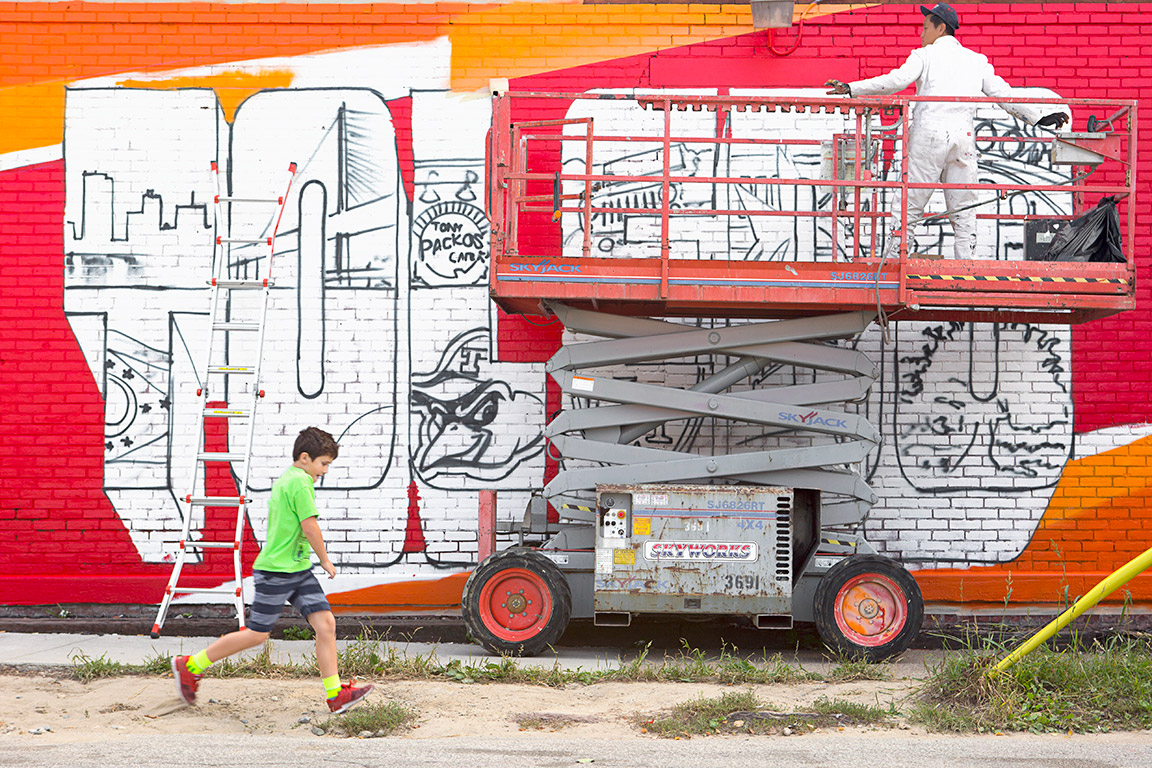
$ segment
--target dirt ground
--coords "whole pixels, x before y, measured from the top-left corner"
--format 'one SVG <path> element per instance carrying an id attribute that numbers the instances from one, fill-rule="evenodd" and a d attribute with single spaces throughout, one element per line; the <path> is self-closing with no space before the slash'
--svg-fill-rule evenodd
<path id="1" fill-rule="evenodd" d="M 0 675 L 0 744 L 32 738 L 38 744 L 106 741 L 121 736 L 156 734 L 289 734 L 304 739 L 333 738 L 314 734 L 312 724 L 329 720 L 319 679 L 204 679 L 196 706 L 188 707 L 178 698 L 172 677 L 119 677 L 100 679 L 87 683 L 41 675 Z M 402 702 L 419 713 L 415 726 L 389 738 L 506 737 L 522 735 L 520 721 L 534 717 L 546 723 L 559 723 L 565 736 L 619 739 L 649 738 L 633 723 L 637 714 L 652 715 L 681 701 L 749 688 L 696 683 L 624 683 L 572 684 L 563 689 L 503 684 L 468 684 L 434 681 L 363 681 L 377 684 L 369 700 Z M 892 701 L 899 710 L 917 682 L 913 679 L 887 681 L 825 682 L 750 687 L 779 712 L 807 712 L 814 700 L 825 697 L 887 708 Z M 886 731 L 907 735 L 910 727 L 897 717 Z"/>

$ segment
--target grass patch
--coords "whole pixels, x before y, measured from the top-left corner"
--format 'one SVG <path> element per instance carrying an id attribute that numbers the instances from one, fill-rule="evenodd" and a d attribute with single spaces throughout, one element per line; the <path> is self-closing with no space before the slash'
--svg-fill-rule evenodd
<path id="1" fill-rule="evenodd" d="M 646 732 L 669 738 L 719 733 L 724 726 L 730 725 L 728 716 L 734 713 L 760 710 L 765 706 L 752 691 L 727 693 L 715 698 L 702 697 L 678 704 L 666 713 L 652 717 L 638 716 L 634 721 Z"/>
<path id="2" fill-rule="evenodd" d="M 416 711 L 409 706 L 396 702 L 376 702 L 361 704 L 342 715 L 333 715 L 318 726 L 328 734 L 343 733 L 349 736 L 356 736 L 368 731 L 374 736 L 386 736 L 413 723 L 417 717 Z"/>
<path id="3" fill-rule="evenodd" d="M 83 683 L 88 683 L 95 679 L 130 674 L 136 669 L 117 661 L 109 660 L 106 654 L 94 659 L 79 651 L 71 656 L 73 677 Z"/>
<path id="4" fill-rule="evenodd" d="M 648 658 L 648 645 L 642 649 L 638 656 L 615 670 L 605 670 L 599 679 L 621 682 L 717 682 L 732 685 L 773 684 L 793 684 L 802 682 L 823 680 L 824 676 L 787 663 L 780 654 L 769 655 L 765 653 L 753 658 L 742 656 L 736 647 L 723 644 L 718 658 L 710 660 L 702 650 L 692 648 L 684 643 L 679 655 L 667 655 L 657 662 Z"/>
<path id="5" fill-rule="evenodd" d="M 272 642 L 265 642 L 257 654 L 240 658 L 233 657 L 221 660 L 214 664 L 205 671 L 205 675 L 216 678 L 249 677 L 267 677 L 280 678 L 312 676 L 318 674 L 316 663 L 292 664 L 277 663 L 272 660 Z"/>
<path id="6" fill-rule="evenodd" d="M 889 723 L 891 717 L 898 714 L 892 706 L 886 708 L 841 700 L 830 700 L 825 697 L 814 702 L 811 711 L 783 713 L 766 704 L 750 690 L 742 693 L 728 693 L 716 698 L 700 698 L 680 704 L 657 716 L 637 716 L 633 720 L 645 732 L 669 738 L 676 738 L 727 733 L 799 735 L 824 727 L 834 727 L 852 725 L 881 725 Z"/>
<path id="7" fill-rule="evenodd" d="M 381 649 L 384 639 L 377 633 L 365 629 L 355 640 L 345 645 L 343 649 L 338 650 L 338 665 L 341 675 L 348 677 L 369 675 L 377 673 L 384 665 Z"/>
<path id="8" fill-rule="evenodd" d="M 517 714 L 513 719 L 521 730 L 543 730 L 556 731 L 583 722 L 592 722 L 589 718 L 569 715 L 548 713 Z"/>
<path id="9" fill-rule="evenodd" d="M 947 657 L 930 671 L 910 716 L 931 730 L 967 732 L 1023 731 L 1036 732 L 1098 732 L 1152 728 L 1152 654 L 1146 642 L 1118 638 L 1083 649 L 1074 648 L 1057 651 L 1043 646 L 1026 656 L 1005 672 L 989 676 L 988 671 L 1003 654 L 1002 650 L 975 650 Z"/>
<path id="10" fill-rule="evenodd" d="M 171 672 L 172 655 L 164 653 L 164 654 L 155 653 L 146 657 L 140 668 L 141 674 L 154 675 L 161 675 Z"/>
<path id="11" fill-rule="evenodd" d="M 893 676 L 890 665 L 886 663 L 874 663 L 844 655 L 839 655 L 834 658 L 835 665 L 826 677 L 829 682 L 877 681 L 890 680 Z"/>
<path id="12" fill-rule="evenodd" d="M 646 647 L 634 658 L 614 669 L 566 669 L 557 660 L 552 666 L 523 666 L 516 657 L 508 656 L 475 664 L 469 664 L 457 659 L 441 665 L 434 651 L 410 656 L 403 649 L 382 646 L 383 639 L 368 637 L 349 645 L 340 660 L 341 673 L 353 674 L 398 679 L 429 679 L 444 678 L 466 684 L 501 683 L 562 687 L 572 684 L 590 685 L 600 682 L 718 682 L 728 684 L 786 684 L 825 679 L 822 675 L 789 664 L 779 655 L 750 659 L 740 656 L 735 648 L 724 648 L 718 659 L 709 659 L 702 651 L 686 647 L 680 654 L 651 661 Z"/>
<path id="13" fill-rule="evenodd" d="M 467 684 L 482 683 L 504 683 L 559 687 L 575 684 L 590 685 L 601 682 L 712 682 L 730 685 L 789 684 L 823 680 L 886 679 L 864 662 L 847 660 L 833 672 L 834 678 L 788 663 L 781 654 L 741 655 L 736 647 L 723 645 L 717 658 L 685 644 L 679 653 L 666 655 L 661 659 L 651 659 L 648 645 L 616 669 L 564 669 L 558 659 L 550 666 L 525 666 L 515 657 L 508 656 L 472 664 L 459 660 L 441 663 L 434 650 L 417 654 L 408 653 L 404 645 L 391 642 L 368 629 L 337 652 L 341 676 L 412 680 L 448 679 Z M 299 663 L 273 661 L 273 641 L 268 641 L 255 655 L 221 660 L 208 669 L 205 675 L 216 678 L 247 677 L 312 677 L 318 673 L 313 656 L 305 655 Z M 141 674 L 160 675 L 170 671 L 171 656 L 163 653 L 147 657 L 142 665 L 119 664 L 103 657 L 94 660 L 80 654 L 74 657 L 73 676 L 85 681 L 104 676 Z"/>
<path id="14" fill-rule="evenodd" d="M 868 724 L 875 725 L 884 723 L 891 717 L 899 714 L 891 704 L 887 709 L 877 706 L 835 699 L 830 700 L 826 697 L 822 697 L 813 702 L 812 710 L 815 714 L 821 716 L 831 716 L 837 724 Z M 832 722 L 823 721 L 828 725 Z"/>
<path id="15" fill-rule="evenodd" d="M 311 627 L 303 626 L 286 626 L 282 632 L 284 640 L 310 640 L 314 638 L 314 633 Z"/>

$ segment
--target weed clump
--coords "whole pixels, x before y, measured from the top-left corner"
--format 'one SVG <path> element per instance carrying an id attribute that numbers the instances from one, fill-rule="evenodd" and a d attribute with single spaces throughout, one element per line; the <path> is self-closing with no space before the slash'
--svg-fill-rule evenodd
<path id="1" fill-rule="evenodd" d="M 1042 646 L 1003 672 L 995 672 L 992 667 L 1002 654 L 991 649 L 975 650 L 948 657 L 931 669 L 910 716 L 932 730 L 966 732 L 1026 731 L 1031 732 L 1098 732 L 1152 728 L 1152 657 L 1147 644 L 1122 637 L 1087 647 L 1058 651 Z"/>
<path id="2" fill-rule="evenodd" d="M 362 704 L 341 715 L 334 715 L 316 726 L 328 734 L 344 734 L 348 736 L 356 736 L 367 733 L 375 737 L 390 735 L 400 729 L 410 726 L 418 717 L 416 711 L 403 703 L 386 701 Z"/>

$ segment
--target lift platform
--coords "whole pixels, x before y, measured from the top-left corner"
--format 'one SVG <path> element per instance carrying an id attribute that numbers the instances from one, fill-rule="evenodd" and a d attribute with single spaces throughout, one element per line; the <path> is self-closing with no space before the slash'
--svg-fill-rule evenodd
<path id="1" fill-rule="evenodd" d="M 541 314 L 546 300 L 625 315 L 676 317 L 778 318 L 870 309 L 889 319 L 1080 323 L 1133 308 L 1136 275 L 1129 245 L 1125 263 L 1042 261 L 1025 244 L 1037 245 L 1102 197 L 1119 200 L 1124 233 L 1134 232 L 1136 135 L 1134 101 L 1065 99 L 1082 131 L 1006 130 L 991 119 L 978 121 L 977 147 L 1004 160 L 1002 177 L 975 185 L 908 183 L 905 147 L 911 107 L 923 97 L 791 98 L 764 96 L 501 93 L 494 97 L 487 201 L 492 223 L 491 294 L 508 313 Z M 957 260 L 908 248 L 906 192 L 912 188 L 976 189 L 987 203 L 975 209 L 987 258 Z M 986 110 L 1002 103 L 1053 103 L 1053 99 L 950 99 L 980 103 Z M 951 226 L 944 219 L 926 223 L 933 239 L 950 238 Z M 981 167 L 982 175 L 996 177 L 996 167 Z M 515 119 L 561 113 L 557 119 Z"/>
<path id="2" fill-rule="evenodd" d="M 967 188 L 959 184 L 909 184 L 905 139 L 914 98 L 811 99 L 764 96 L 496 93 L 488 161 L 488 211 L 492 226 L 491 296 L 506 312 L 553 316 L 565 326 L 565 342 L 545 366 L 565 398 L 544 432 L 559 470 L 528 504 L 516 546 L 487 557 L 468 579 L 462 598 L 463 616 L 474 637 L 493 653 L 538 653 L 559 638 L 570 618 L 592 618 L 599 625 L 627 625 L 635 614 L 672 614 L 701 620 L 736 613 L 767 629 L 814 621 L 828 646 L 873 660 L 905 650 L 920 629 L 924 605 L 916 582 L 902 564 L 879 555 L 863 531 L 877 497 L 860 470 L 880 443 L 880 432 L 867 419 L 867 399 L 880 370 L 856 343 L 871 324 L 898 320 L 1078 323 L 1131 309 L 1136 289 L 1132 254 L 1108 263 L 1043 260 L 1072 231 L 1074 218 L 1105 197 L 1120 231 L 1135 232 L 1135 102 L 1064 100 L 1081 130 L 1057 134 L 1022 129 L 1002 119 L 980 118 L 976 144 L 998 159 L 978 185 L 978 259 L 945 259 L 952 225 L 940 221 L 908 222 L 909 188 Z M 669 371 L 688 360 L 691 371 L 679 381 Z M 697 442 L 703 423 L 712 437 Z"/>

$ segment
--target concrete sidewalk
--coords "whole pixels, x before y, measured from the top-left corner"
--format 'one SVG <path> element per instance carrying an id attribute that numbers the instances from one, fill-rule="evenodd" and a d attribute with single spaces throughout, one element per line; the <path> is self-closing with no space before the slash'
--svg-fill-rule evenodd
<path id="1" fill-rule="evenodd" d="M 80 660 L 105 658 L 109 661 L 138 665 L 156 657 L 190 654 L 207 647 L 216 637 L 163 637 L 154 640 L 146 635 L 39 633 L 0 632 L 0 665 L 70 667 Z M 518 658 L 515 663 L 524 667 L 590 671 L 614 669 L 636 656 L 636 649 L 566 646 L 538 657 Z M 409 658 L 433 655 L 441 666 L 456 660 L 471 667 L 501 661 L 477 645 L 453 643 L 424 643 L 381 640 L 378 652 L 382 656 L 390 652 Z M 944 651 L 911 649 L 888 664 L 888 670 L 894 679 L 923 678 L 927 669 L 941 660 Z M 274 663 L 310 663 L 314 657 L 314 641 L 272 639 L 270 655 Z M 779 652 L 784 662 L 812 672 L 827 674 L 840 663 L 815 650 Z M 662 651 L 653 649 L 648 656 L 648 663 L 658 665 L 669 659 L 683 662 L 679 651 Z M 714 661 L 721 656 L 722 645 L 701 649 L 705 660 Z M 259 647 L 241 653 L 238 658 L 257 656 L 263 649 Z M 359 641 L 337 640 L 341 650 Z M 753 662 L 760 660 L 761 654 L 754 653 L 749 655 Z"/>
<path id="2" fill-rule="evenodd" d="M 217 637 L 161 637 L 154 640 L 146 635 L 127 635 L 57 634 L 1 632 L 0 637 L 0 665 L 72 666 L 79 658 L 99 659 L 105 657 L 110 661 L 126 664 L 140 664 L 157 656 L 190 654 L 202 650 Z M 413 657 L 434 654 L 443 666 L 457 659 L 466 665 L 481 665 L 498 659 L 477 645 L 394 642 L 380 641 L 380 654 L 393 650 L 398 654 Z M 560 668 L 591 670 L 615 668 L 620 665 L 618 651 L 608 649 L 563 648 L 555 655 L 519 659 L 518 664 L 527 667 L 552 667 L 559 662 Z M 304 662 L 313 659 L 315 646 L 312 640 L 274 640 L 270 642 L 272 660 L 276 663 Z M 261 646 L 241 653 L 237 658 L 257 656 L 262 650 Z M 338 647 L 343 649 L 357 640 L 337 640 Z"/>

